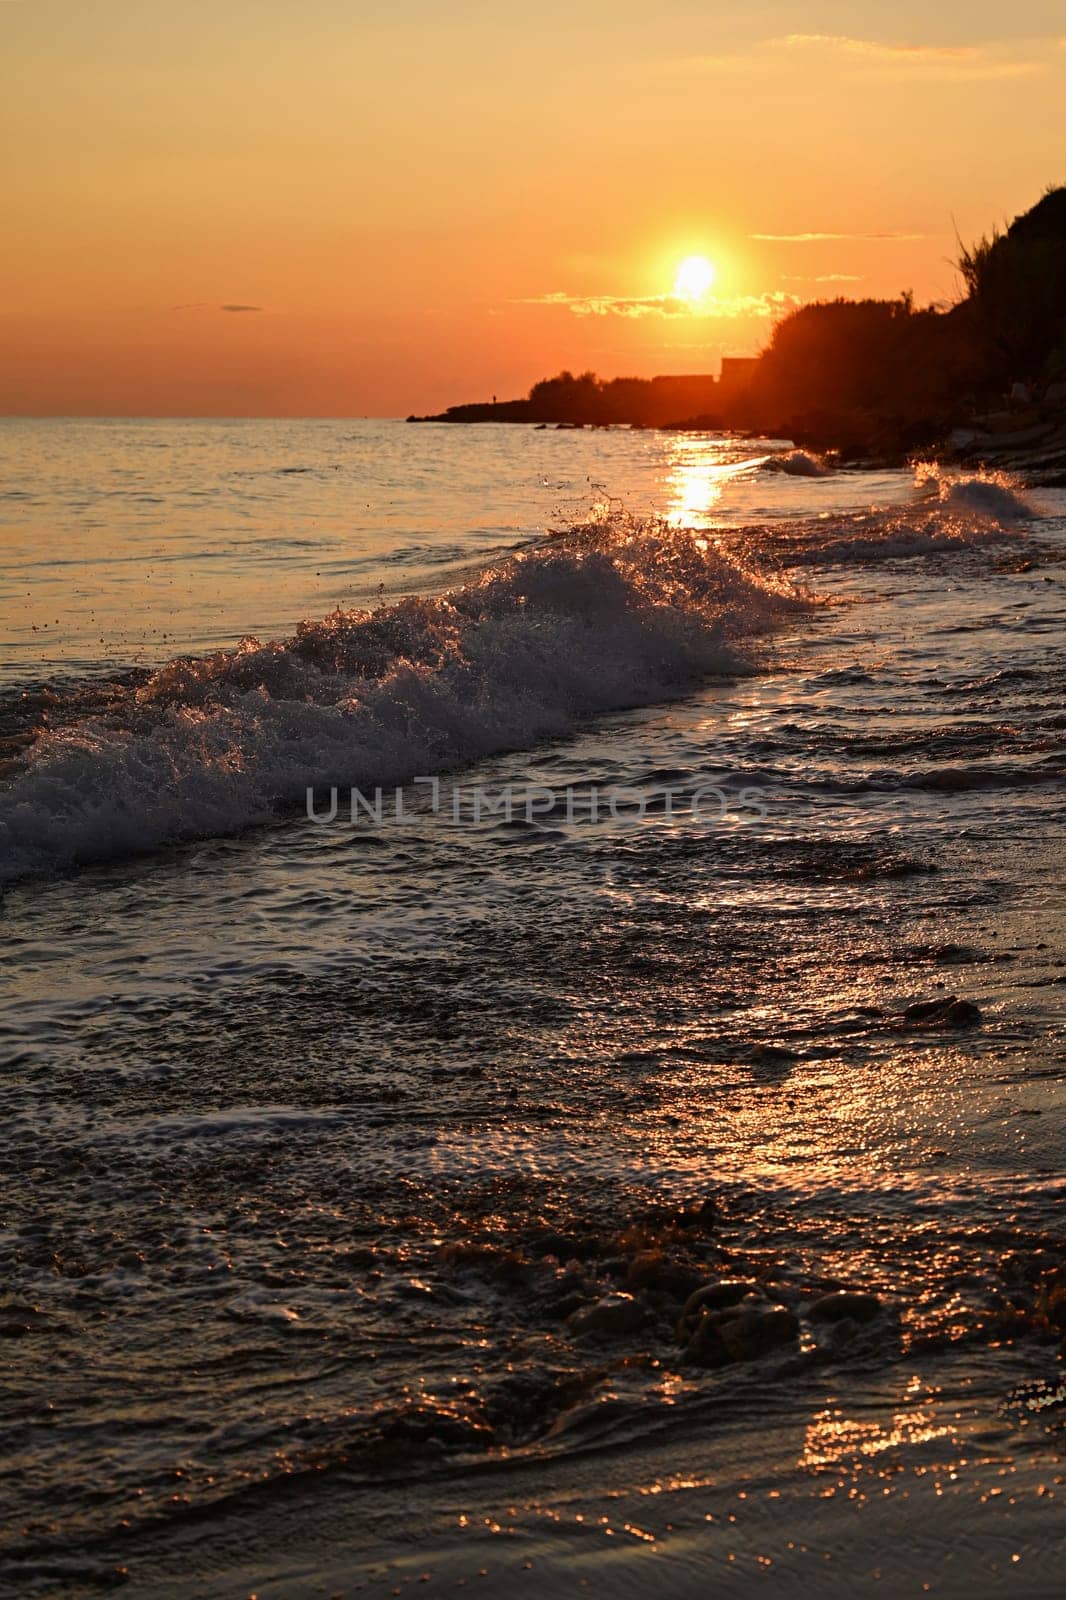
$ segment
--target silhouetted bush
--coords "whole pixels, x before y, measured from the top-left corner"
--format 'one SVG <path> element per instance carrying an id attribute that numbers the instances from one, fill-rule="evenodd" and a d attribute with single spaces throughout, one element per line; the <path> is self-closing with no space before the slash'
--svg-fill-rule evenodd
<path id="1" fill-rule="evenodd" d="M 1004 235 L 997 230 L 961 252 L 958 264 L 967 292 L 967 303 L 975 333 L 986 358 L 988 378 L 1003 385 L 1018 380 L 1037 382 L 1061 372 L 1066 361 L 1066 188 L 1050 188 L 1039 203 L 1014 221 Z"/>

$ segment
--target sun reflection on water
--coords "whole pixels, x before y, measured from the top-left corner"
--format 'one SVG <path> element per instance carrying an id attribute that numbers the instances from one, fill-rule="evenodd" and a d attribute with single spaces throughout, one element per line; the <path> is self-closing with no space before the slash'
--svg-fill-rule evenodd
<path id="1" fill-rule="evenodd" d="M 826 1410 L 814 1417 L 807 1429 L 804 1450 L 798 1465 L 810 1471 L 838 1470 L 892 1450 L 895 1457 L 903 1447 L 924 1444 L 936 1439 L 951 1437 L 951 1429 L 934 1421 L 930 1412 L 919 1408 L 898 1412 L 888 1423 L 849 1419 L 839 1410 Z"/>
<path id="2" fill-rule="evenodd" d="M 678 437 L 672 448 L 667 481 L 667 520 L 675 525 L 687 527 L 709 527 L 717 525 L 716 509 L 730 480 L 750 469 L 747 461 L 737 461 L 725 441 L 699 436 Z"/>

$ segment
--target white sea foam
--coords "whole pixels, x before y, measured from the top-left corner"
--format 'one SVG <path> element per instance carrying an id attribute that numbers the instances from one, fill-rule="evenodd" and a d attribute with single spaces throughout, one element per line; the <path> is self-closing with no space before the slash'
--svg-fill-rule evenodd
<path id="1" fill-rule="evenodd" d="M 451 592 L 302 623 L 292 639 L 266 643 L 251 639 L 207 658 L 178 658 L 98 711 L 60 717 L 36 739 L 23 768 L 0 793 L 0 881 L 148 850 L 170 841 L 235 833 L 301 804 L 308 788 L 391 786 L 570 732 L 586 716 L 684 695 L 713 674 L 750 670 L 753 640 L 812 603 L 773 567 L 881 561 L 980 548 L 1005 538 L 1020 517 L 1034 514 L 1016 489 L 999 477 L 946 478 L 932 471 L 920 506 L 764 525 L 718 544 L 706 534 L 614 513 L 519 552 Z"/>
<path id="2" fill-rule="evenodd" d="M 784 580 L 766 577 L 721 553 L 697 533 L 617 517 L 517 554 L 461 588 L 437 597 L 408 599 L 372 612 L 338 612 L 300 627 L 295 637 L 266 645 L 252 639 L 209 658 L 174 660 L 110 711 L 40 735 L 25 767 L 0 796 L 0 880 L 145 850 L 168 841 L 226 834 L 263 821 L 301 802 L 308 787 L 390 785 L 567 733 L 586 715 L 680 695 L 712 674 L 746 670 L 746 643 L 807 603 Z"/>
<path id="3" fill-rule="evenodd" d="M 789 565 L 872 564 L 905 558 L 978 550 L 1016 536 L 1019 523 L 1039 514 L 1010 483 L 991 478 L 944 479 L 935 476 L 918 480 L 922 498 L 915 506 L 896 506 L 864 512 L 837 513 L 790 523 L 767 524 L 760 532 L 763 548 L 772 548 Z"/>
<path id="4" fill-rule="evenodd" d="M 937 463 L 920 463 L 915 468 L 916 488 L 920 494 L 937 500 L 948 508 L 1005 523 L 1027 520 L 1039 514 L 1027 496 L 1020 481 L 1004 471 L 988 471 L 968 474 L 956 472 Z"/>
<path id="5" fill-rule="evenodd" d="M 812 453 L 799 449 L 768 456 L 763 464 L 767 469 L 793 476 L 806 477 L 822 477 L 830 475 L 831 469 L 823 459 Z"/>

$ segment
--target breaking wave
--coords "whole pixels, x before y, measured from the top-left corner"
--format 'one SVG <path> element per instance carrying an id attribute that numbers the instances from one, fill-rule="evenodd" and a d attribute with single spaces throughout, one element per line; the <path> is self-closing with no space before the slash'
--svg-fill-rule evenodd
<path id="1" fill-rule="evenodd" d="M 916 466 L 916 489 L 924 496 L 935 498 L 947 508 L 1006 523 L 1027 520 L 1037 515 L 1037 510 L 1027 498 L 1019 481 L 1006 472 L 990 471 L 974 474 L 961 474 L 936 464 L 923 463 Z"/>
<path id="2" fill-rule="evenodd" d="M 570 732 L 584 716 L 675 697 L 714 674 L 750 670 L 749 643 L 810 603 L 790 583 L 716 547 L 700 534 L 620 515 L 520 552 L 461 587 L 436 597 L 413 597 L 373 611 L 338 612 L 299 626 L 294 637 L 269 644 L 252 639 L 205 659 L 181 658 L 117 694 L 104 711 L 43 728 L 0 797 L 0 881 L 151 849 L 167 842 L 233 833 L 300 805 L 308 787 L 391 785 Z"/>
<path id="3" fill-rule="evenodd" d="M 1005 478 L 947 478 L 931 467 L 920 504 L 707 534 L 613 511 L 518 551 L 452 591 L 302 622 L 291 639 L 263 643 L 253 637 L 210 657 L 180 657 L 136 682 L 49 692 L 44 711 L 39 696 L 23 696 L 22 713 L 35 721 L 12 743 L 20 747 L 0 794 L 0 883 L 90 861 L 132 855 L 171 842 L 236 833 L 297 808 L 309 788 L 391 786 L 570 733 L 587 716 L 683 696 L 713 675 L 754 670 L 756 640 L 815 603 L 787 570 L 973 551 L 1010 537 L 1019 518 L 1036 514 Z"/>
<path id="4" fill-rule="evenodd" d="M 832 470 L 822 458 L 800 449 L 770 456 L 762 463 L 767 469 L 793 476 L 810 477 L 822 477 L 829 476 Z"/>
<path id="5" fill-rule="evenodd" d="M 772 550 L 788 566 L 848 564 L 874 564 L 916 557 L 959 554 L 1010 541 L 1021 515 L 1006 500 L 995 509 L 991 495 L 985 510 L 964 509 L 958 501 L 946 496 L 935 504 L 826 515 L 816 519 L 768 525 L 759 532 L 763 550 Z M 1025 517 L 1037 514 L 1026 510 Z"/>

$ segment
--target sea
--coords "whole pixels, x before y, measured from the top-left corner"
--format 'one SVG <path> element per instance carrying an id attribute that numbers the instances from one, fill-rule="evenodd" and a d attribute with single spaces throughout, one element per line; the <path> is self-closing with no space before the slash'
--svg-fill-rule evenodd
<path id="1" fill-rule="evenodd" d="M 781 441 L 692 433 L 354 421 L 0 420 L 0 1526 L 0 1592 L 16 1595 L 251 1596 L 544 1593 L 1045 1595 L 1061 1581 L 1066 1250 L 1063 1220 L 1066 764 L 1066 491 L 916 461 L 900 470 L 841 468 Z"/>

